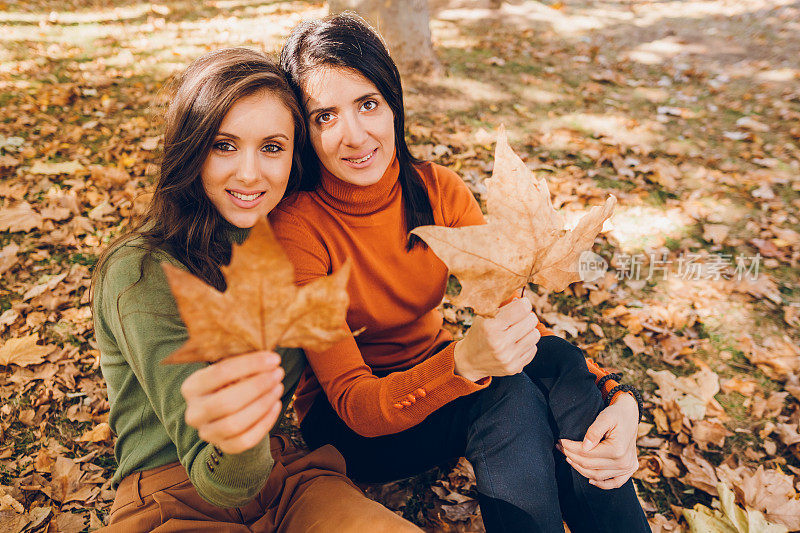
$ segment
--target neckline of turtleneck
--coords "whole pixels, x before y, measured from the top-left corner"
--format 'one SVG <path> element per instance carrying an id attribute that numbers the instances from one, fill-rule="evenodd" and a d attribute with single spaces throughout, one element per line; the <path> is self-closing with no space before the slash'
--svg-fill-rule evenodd
<path id="1" fill-rule="evenodd" d="M 244 242 L 248 236 L 252 228 L 241 228 L 233 224 L 223 217 L 221 217 L 222 220 L 220 229 L 223 236 L 228 242 L 240 244 Z"/>
<path id="2" fill-rule="evenodd" d="M 325 167 L 321 167 L 321 176 L 320 185 L 317 190 L 320 196 L 328 205 L 341 212 L 353 215 L 366 215 L 374 213 L 384 208 L 391 203 L 394 197 L 393 192 L 398 184 L 399 170 L 398 158 L 394 157 L 379 181 L 371 185 L 363 186 L 352 184 L 344 181 L 331 174 Z"/>

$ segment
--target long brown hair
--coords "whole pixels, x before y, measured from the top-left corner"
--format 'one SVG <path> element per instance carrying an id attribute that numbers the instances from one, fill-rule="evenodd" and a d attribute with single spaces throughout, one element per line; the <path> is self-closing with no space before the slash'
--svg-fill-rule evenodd
<path id="1" fill-rule="evenodd" d="M 377 88 L 393 112 L 394 118 L 395 150 L 399 165 L 399 180 L 402 190 L 405 226 L 408 232 L 419 226 L 434 224 L 433 212 L 425 185 L 416 168 L 421 162 L 411 154 L 405 139 L 405 117 L 402 84 L 399 72 L 379 34 L 355 13 L 344 12 L 323 19 L 305 21 L 293 29 L 281 52 L 280 58 L 281 64 L 302 105 L 303 99 L 302 87 L 309 73 L 322 66 L 340 67 L 357 71 Z M 313 191 L 320 179 L 319 161 L 309 142 L 304 151 L 303 160 L 305 166 L 302 187 Z M 425 247 L 425 243 L 415 235 L 410 235 L 407 245 L 408 250 L 417 245 Z"/>
<path id="2" fill-rule="evenodd" d="M 222 121 L 229 110 L 238 100 L 263 90 L 275 95 L 291 112 L 295 124 L 293 161 L 287 193 L 298 187 L 301 173 L 301 154 L 306 135 L 304 117 L 285 76 L 276 63 L 264 54 L 250 49 L 237 47 L 212 51 L 195 60 L 175 81 L 176 89 L 165 116 L 164 152 L 152 199 L 143 216 L 123 235 L 114 240 L 99 258 L 93 278 L 93 282 L 104 267 L 109 257 L 120 245 L 140 237 L 149 254 L 156 249 L 165 249 L 191 272 L 219 290 L 223 290 L 225 285 L 220 266 L 230 261 L 231 244 L 224 234 L 224 221 L 205 193 L 200 176 L 200 170 L 212 147 Z"/>

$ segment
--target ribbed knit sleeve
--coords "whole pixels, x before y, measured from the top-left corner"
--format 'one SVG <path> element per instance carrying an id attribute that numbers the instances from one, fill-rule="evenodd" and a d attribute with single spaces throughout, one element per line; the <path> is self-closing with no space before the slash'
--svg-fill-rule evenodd
<path id="1" fill-rule="evenodd" d="M 455 399 L 486 387 L 489 381 L 475 383 L 454 373 L 453 343 L 409 369 L 392 373 L 385 377 L 377 377 L 365 362 L 355 338 L 351 336 L 327 350 L 318 352 L 306 350 L 306 357 L 319 383 L 339 417 L 354 431 L 362 435 L 371 437 L 395 433 L 417 425 L 431 413 Z M 295 267 L 298 286 L 330 273 L 330 257 L 313 232 L 302 220 L 279 208 L 270 213 L 270 220 L 277 237 Z"/>
<path id="2" fill-rule="evenodd" d="M 186 405 L 180 390 L 183 381 L 203 364 L 162 365 L 161 360 L 181 346 L 188 338 L 186 327 L 181 320 L 160 263 L 164 261 L 180 266 L 173 258 L 162 253 L 142 258 L 142 252 L 124 248 L 113 254 L 98 280 L 94 306 L 95 329 L 101 353 L 101 366 L 108 385 L 109 398 L 112 405 L 110 423 L 119 437 L 115 452 L 124 476 L 128 472 L 174 461 L 175 454 L 185 468 L 194 487 L 205 500 L 220 507 L 240 506 L 251 500 L 264 485 L 273 465 L 268 437 L 253 448 L 240 454 L 220 456 L 211 445 L 201 440 L 194 428 L 186 424 L 184 417 Z"/>
<path id="3" fill-rule="evenodd" d="M 417 425 L 433 412 L 455 399 L 481 389 L 488 385 L 488 379 L 480 384 L 474 383 L 454 373 L 453 343 L 408 370 L 395 372 L 381 378 L 374 375 L 361 356 L 354 337 L 350 337 L 325 352 L 306 352 L 307 358 L 321 386 L 339 417 L 355 432 L 366 437 L 375 437 L 399 432 Z"/>

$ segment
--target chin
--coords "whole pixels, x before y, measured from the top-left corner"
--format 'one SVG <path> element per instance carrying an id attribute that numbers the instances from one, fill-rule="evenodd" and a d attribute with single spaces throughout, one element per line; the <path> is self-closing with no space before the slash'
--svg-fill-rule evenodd
<path id="1" fill-rule="evenodd" d="M 255 225 L 259 218 L 262 218 L 262 215 L 248 214 L 233 214 L 232 216 L 223 216 L 229 223 L 237 227 L 242 229 L 251 228 Z"/>

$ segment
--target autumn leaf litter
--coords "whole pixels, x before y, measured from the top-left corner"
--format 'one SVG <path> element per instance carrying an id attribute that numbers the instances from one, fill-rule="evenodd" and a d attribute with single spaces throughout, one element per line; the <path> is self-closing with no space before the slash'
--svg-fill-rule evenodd
<path id="1" fill-rule="evenodd" d="M 800 14 L 791 1 L 712 2 L 601 4 L 587 2 L 502 4 L 498 13 L 471 17 L 469 7 L 434 6 L 434 41 L 449 75 L 441 80 L 407 79 L 408 132 L 414 152 L 456 170 L 480 200 L 486 203 L 495 128 L 505 122 L 512 145 L 532 174 L 547 181 L 553 206 L 570 222 L 612 194 L 619 200 L 609 227 L 595 239 L 592 250 L 609 262 L 606 275 L 555 294 L 535 286 L 525 291 L 544 323 L 644 390 L 647 412 L 639 431 L 640 461 L 636 486 L 654 531 L 706 531 L 775 531 L 800 529 L 797 488 L 800 471 L 800 291 L 798 282 L 800 185 L 800 94 L 797 89 L 800 43 L 792 29 Z M 0 101 L 5 112 L 0 123 L 0 459 L 0 529 L 7 531 L 79 531 L 100 527 L 114 498 L 109 481 L 114 465 L 107 399 L 92 335 L 88 291 L 91 268 L 105 242 L 145 205 L 161 148 L 158 109 L 166 76 L 210 47 L 239 44 L 277 48 L 288 29 L 302 18 L 324 14 L 323 4 L 293 2 L 260 11 L 244 6 L 234 8 L 158 6 L 126 20 L 95 9 L 103 24 L 75 21 L 57 10 L 65 6 L 44 0 L 26 5 L 18 22 L 4 26 L 8 46 L 0 53 Z M 407 481 L 367 489 L 370 495 L 431 531 L 482 531 L 472 472 L 463 460 Z M 718 254 L 762 257 L 760 274 L 755 280 L 646 278 L 652 262 L 646 258 L 641 279 L 615 276 L 628 267 L 621 255 L 646 252 L 675 265 L 682 254 L 697 254 L 706 265 Z M 452 304 L 459 288 L 455 280 L 442 307 L 446 324 L 458 337 L 472 320 L 471 310 Z"/>

